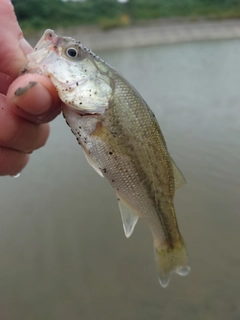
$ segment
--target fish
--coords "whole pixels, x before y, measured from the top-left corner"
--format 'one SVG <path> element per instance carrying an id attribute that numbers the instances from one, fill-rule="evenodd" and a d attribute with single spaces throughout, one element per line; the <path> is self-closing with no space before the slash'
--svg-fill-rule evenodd
<path id="1" fill-rule="evenodd" d="M 186 180 L 169 154 L 165 140 L 155 116 L 146 102 L 134 87 L 117 71 L 89 49 L 76 40 L 70 37 L 58 36 L 53 30 L 47 29 L 32 52 L 27 55 L 27 63 L 23 68 L 21 74 L 28 73 L 38 73 L 48 76 L 55 87 L 62 102 L 62 109 L 63 115 L 82 149 L 88 162 L 101 177 L 105 177 L 111 184 L 116 194 L 126 237 L 130 237 L 139 218 L 143 219 L 150 229 L 153 239 L 157 273 L 160 284 L 164 287 L 168 285 L 172 272 L 184 276 L 190 272 L 185 244 L 178 227 L 173 200 L 176 189 L 185 184 Z"/>

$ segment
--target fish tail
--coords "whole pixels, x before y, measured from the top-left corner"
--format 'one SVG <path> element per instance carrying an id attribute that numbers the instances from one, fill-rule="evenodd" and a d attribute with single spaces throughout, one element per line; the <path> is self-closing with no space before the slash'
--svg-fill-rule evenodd
<path id="1" fill-rule="evenodd" d="M 165 247 L 157 245 L 154 248 L 155 257 L 158 276 L 159 281 L 162 287 L 167 287 L 170 279 L 171 273 L 174 272 L 182 276 L 186 276 L 189 272 L 190 268 L 188 265 L 188 261 L 186 249 L 183 240 L 181 240 L 173 247 Z"/>

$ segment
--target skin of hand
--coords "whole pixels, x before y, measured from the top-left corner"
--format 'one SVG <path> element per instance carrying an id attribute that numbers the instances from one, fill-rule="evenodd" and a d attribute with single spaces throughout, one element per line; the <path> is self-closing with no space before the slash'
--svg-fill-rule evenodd
<path id="1" fill-rule="evenodd" d="M 29 154 L 33 151 L 41 147 L 45 144 L 49 134 L 49 126 L 48 122 L 54 119 L 61 111 L 61 104 L 54 86 L 48 78 L 39 74 L 28 74 L 18 77 L 19 71 L 27 61 L 26 56 L 32 49 L 24 38 L 21 30 L 17 22 L 13 7 L 10 0 L 1 0 L 0 3 L 0 103 L 0 175 L 15 175 L 21 172 L 26 165 L 29 159 Z M 27 87 L 28 90 L 18 89 Z"/>

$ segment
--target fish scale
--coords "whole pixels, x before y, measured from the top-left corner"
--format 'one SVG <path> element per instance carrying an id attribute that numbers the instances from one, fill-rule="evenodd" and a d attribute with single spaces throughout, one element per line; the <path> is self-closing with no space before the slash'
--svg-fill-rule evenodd
<path id="1" fill-rule="evenodd" d="M 58 36 L 51 30 L 46 30 L 33 52 L 27 56 L 29 62 L 24 68 L 24 72 L 37 72 L 48 76 L 56 88 L 63 103 L 63 114 L 78 142 L 82 147 L 89 164 L 103 177 L 107 178 L 116 193 L 124 227 L 125 234 L 128 238 L 132 233 L 139 217 L 143 218 L 149 227 L 153 236 L 155 258 L 159 281 L 163 287 L 167 287 L 172 271 L 185 276 L 190 270 L 188 265 L 186 249 L 181 235 L 178 228 L 173 201 L 175 190 L 186 182 L 183 176 L 169 155 L 165 141 L 155 116 L 147 104 L 135 88 L 114 69 L 85 47 L 78 41 L 71 38 Z"/>

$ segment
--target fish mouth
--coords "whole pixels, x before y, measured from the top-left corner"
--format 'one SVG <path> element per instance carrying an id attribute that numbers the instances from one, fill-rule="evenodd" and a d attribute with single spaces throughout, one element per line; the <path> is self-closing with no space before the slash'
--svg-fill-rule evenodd
<path id="1" fill-rule="evenodd" d="M 55 45 L 56 47 L 59 43 L 60 39 L 60 37 L 56 35 L 54 31 L 50 29 L 47 29 L 36 45 L 34 49 L 35 51 L 40 50 L 50 45 Z"/>
<path id="2" fill-rule="evenodd" d="M 54 60 L 58 58 L 58 47 L 60 40 L 61 42 L 61 37 L 57 36 L 53 30 L 47 29 L 32 51 L 27 56 L 28 63 L 20 70 L 20 74 L 30 73 L 37 73 L 44 74 L 44 69 L 45 65 Z"/>

